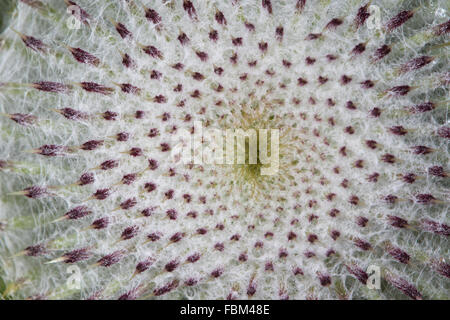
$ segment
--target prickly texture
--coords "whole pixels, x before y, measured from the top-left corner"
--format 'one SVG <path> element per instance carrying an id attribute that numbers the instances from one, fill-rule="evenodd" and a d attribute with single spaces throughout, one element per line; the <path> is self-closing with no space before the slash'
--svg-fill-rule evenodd
<path id="1" fill-rule="evenodd" d="M 0 59 L 1 160 L 0 165 L 0 290 L 5 298 L 90 299 L 199 298 L 318 299 L 356 298 L 373 299 L 448 299 L 449 216 L 448 117 L 448 2 L 444 0 L 422 1 L 308 1 L 194 1 L 86 1 L 66 2 L 81 9 L 79 29 L 67 28 L 69 18 L 64 1 L 21 0 L 9 24 L 23 36 L 7 28 L 1 36 Z M 225 165 L 184 165 L 172 161 L 173 135 L 180 129 L 190 130 L 196 120 L 215 128 L 280 128 L 280 170 L 275 176 L 261 176 L 249 166 Z M 367 267 L 373 265 L 381 267 L 381 290 L 369 290 Z M 80 287 L 69 286 L 69 265 L 76 266 L 82 275 Z M 24 39 L 37 39 L 46 50 L 35 50 Z M 380 26 L 370 14 L 377 13 L 368 6 L 379 6 Z"/>

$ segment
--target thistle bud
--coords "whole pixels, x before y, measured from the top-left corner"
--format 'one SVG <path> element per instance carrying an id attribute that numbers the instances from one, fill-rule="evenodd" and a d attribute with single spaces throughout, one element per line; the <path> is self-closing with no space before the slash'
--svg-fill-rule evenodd
<path id="1" fill-rule="evenodd" d="M 411 284 L 406 280 L 402 278 L 389 274 L 386 276 L 386 280 L 392 285 L 396 288 L 401 291 L 412 299 L 417 300 L 422 300 L 422 296 L 418 290 Z"/>
<path id="2" fill-rule="evenodd" d="M 25 45 L 36 52 L 46 53 L 47 47 L 42 41 L 36 38 L 31 36 L 25 35 L 16 31 L 13 29 L 21 38 L 21 39 Z"/>
<path id="3" fill-rule="evenodd" d="M 28 256 L 35 257 L 43 255 L 47 253 L 47 249 L 46 249 L 45 245 L 41 244 L 37 244 L 37 245 L 30 246 L 24 249 L 24 254 Z"/>
<path id="4" fill-rule="evenodd" d="M 76 48 L 68 47 L 68 48 L 75 59 L 76 60 L 81 63 L 88 64 L 98 67 L 100 63 L 99 59 L 93 55 L 85 51 L 80 48 Z"/>
<path id="5" fill-rule="evenodd" d="M 37 117 L 28 114 L 14 113 L 16 114 L 11 114 L 7 115 L 10 119 L 17 123 L 21 125 L 26 126 L 33 124 L 37 121 Z"/>
<path id="6" fill-rule="evenodd" d="M 362 269 L 355 264 L 350 264 L 352 265 L 346 265 L 346 268 L 348 272 L 355 276 L 357 280 L 361 282 L 362 284 L 366 285 L 369 275 Z"/>
<path id="7" fill-rule="evenodd" d="M 370 15 L 369 11 L 368 13 L 368 7 L 369 9 L 370 2 L 360 7 L 358 10 L 354 20 L 354 23 L 357 29 L 363 25 Z"/>
<path id="8" fill-rule="evenodd" d="M 158 13 L 158 12 L 153 9 L 149 8 L 145 8 L 145 17 L 154 24 L 159 24 L 162 20 L 161 16 Z"/>
<path id="9" fill-rule="evenodd" d="M 36 82 L 32 84 L 32 88 L 33 87 L 38 90 L 47 92 L 60 93 L 64 93 L 68 91 L 69 89 L 70 88 L 66 85 L 61 83 L 45 81 L 39 81 L 41 82 Z"/>
<path id="10" fill-rule="evenodd" d="M 326 24 L 325 28 L 331 30 L 335 29 L 343 23 L 343 21 L 341 19 L 337 18 L 333 18 L 331 21 Z"/>
<path id="11" fill-rule="evenodd" d="M 98 93 L 104 95 L 108 95 L 115 91 L 114 90 L 114 89 L 110 87 L 107 87 L 103 85 L 92 82 L 81 82 L 80 84 L 81 88 L 88 92 Z"/>
<path id="12" fill-rule="evenodd" d="M 96 229 L 98 230 L 107 228 L 109 224 L 109 218 L 106 217 L 95 220 L 91 225 L 91 228 Z"/>
<path id="13" fill-rule="evenodd" d="M 133 182 L 137 179 L 138 175 L 139 174 L 133 173 L 129 174 L 127 174 L 122 177 L 121 183 L 125 185 L 129 185 L 133 184 Z"/>
<path id="14" fill-rule="evenodd" d="M 272 14 L 272 7 L 271 0 L 262 0 L 262 7 L 266 9 L 269 14 Z"/>
<path id="15" fill-rule="evenodd" d="M 88 207 L 84 206 L 79 206 L 75 207 L 66 213 L 65 213 L 64 217 L 67 219 L 74 220 L 82 218 L 92 213 L 92 212 Z"/>

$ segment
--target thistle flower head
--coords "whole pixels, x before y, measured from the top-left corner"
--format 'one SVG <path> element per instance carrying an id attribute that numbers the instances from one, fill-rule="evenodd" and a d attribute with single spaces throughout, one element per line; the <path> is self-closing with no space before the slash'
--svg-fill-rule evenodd
<path id="1" fill-rule="evenodd" d="M 179 299 L 352 299 L 447 299 L 449 290 L 449 204 L 448 45 L 449 19 L 445 1 L 284 1 L 264 0 L 196 1 L 192 0 L 132 1 L 37 1 L 19 0 L 7 28 L 0 28 L 0 134 L 0 292 L 7 298 L 139 299 L 144 298 Z M 228 145 L 215 145 L 215 137 L 229 131 L 244 138 Z M 75 288 L 68 283 L 68 265 L 78 268 L 79 285 Z M 182 148 L 194 145 L 187 162 Z M 376 290 L 370 286 L 378 279 L 382 286 Z"/>

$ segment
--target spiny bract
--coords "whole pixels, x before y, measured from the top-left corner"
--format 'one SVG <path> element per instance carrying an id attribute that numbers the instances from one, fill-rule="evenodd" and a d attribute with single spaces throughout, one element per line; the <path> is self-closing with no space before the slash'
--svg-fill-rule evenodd
<path id="1" fill-rule="evenodd" d="M 420 1 L 240 0 L 231 1 L 161 0 L 94 1 L 22 0 L 13 4 L 8 28 L 1 33 L 0 62 L 1 157 L 0 166 L 0 288 L 4 298 L 86 299 L 203 298 L 220 299 L 331 299 L 340 298 L 391 299 L 449 299 L 449 198 L 448 51 L 449 18 L 447 0 Z M 250 165 L 181 164 L 173 161 L 174 135 L 184 128 L 194 133 L 195 120 L 211 128 L 280 129 L 280 169 L 275 176 L 262 176 Z M 373 289 L 371 275 L 379 267 L 382 287 Z"/>

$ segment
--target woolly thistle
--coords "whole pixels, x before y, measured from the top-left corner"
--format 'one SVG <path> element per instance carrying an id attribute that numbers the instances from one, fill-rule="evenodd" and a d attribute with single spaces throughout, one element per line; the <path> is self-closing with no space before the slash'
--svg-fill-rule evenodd
<path id="1" fill-rule="evenodd" d="M 145 299 L 152 298 L 175 299 L 403 299 L 449 299 L 449 188 L 448 61 L 448 1 L 382 0 L 365 1 L 247 0 L 207 1 L 185 0 L 113 0 L 101 1 L 24 0 L 2 2 L 0 62 L 1 157 L 0 166 L 0 291 L 4 299 Z M 174 136 L 182 129 L 195 134 L 195 121 L 208 128 L 279 129 L 279 173 L 262 176 L 263 164 L 203 164 L 173 162 Z M 373 267 L 380 267 L 381 288 L 367 287 Z"/>

